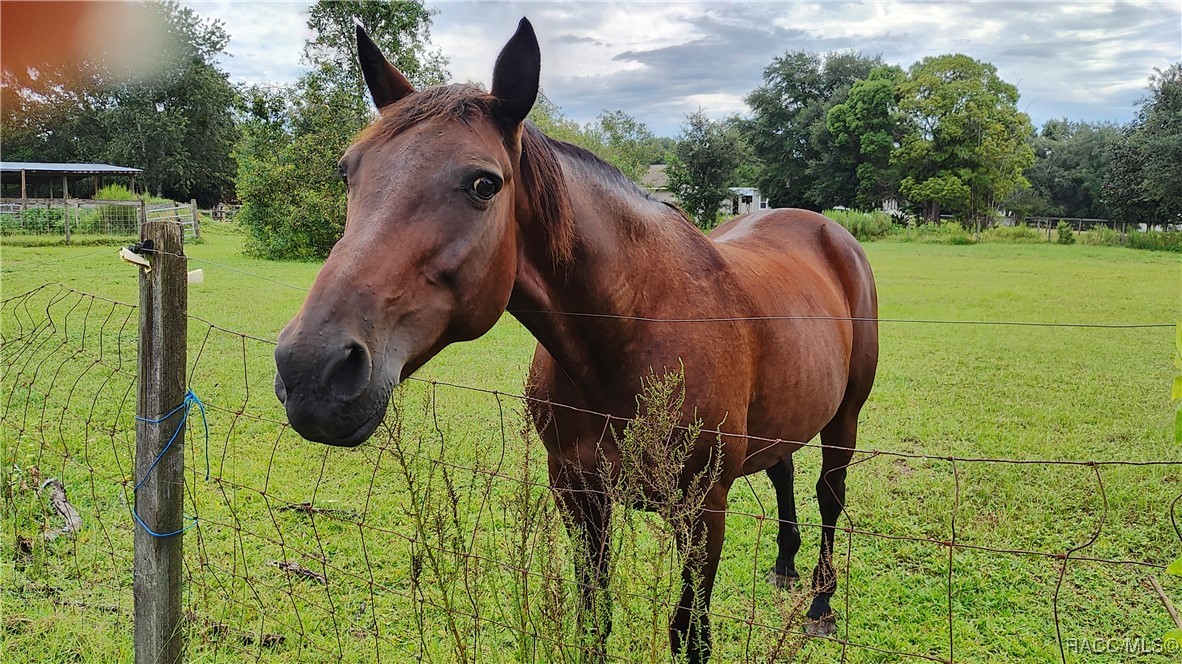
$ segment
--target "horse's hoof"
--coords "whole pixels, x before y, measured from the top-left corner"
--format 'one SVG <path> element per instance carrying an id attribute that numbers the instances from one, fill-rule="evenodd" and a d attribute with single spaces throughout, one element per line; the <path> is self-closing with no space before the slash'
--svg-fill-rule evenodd
<path id="1" fill-rule="evenodd" d="M 790 575 L 777 572 L 773 569 L 769 574 L 768 581 L 772 586 L 778 589 L 787 590 L 792 588 L 800 579 L 799 575 Z"/>
<path id="2" fill-rule="evenodd" d="M 818 619 L 806 619 L 803 625 L 805 634 L 812 637 L 828 637 L 836 634 L 836 617 L 833 613 Z"/>

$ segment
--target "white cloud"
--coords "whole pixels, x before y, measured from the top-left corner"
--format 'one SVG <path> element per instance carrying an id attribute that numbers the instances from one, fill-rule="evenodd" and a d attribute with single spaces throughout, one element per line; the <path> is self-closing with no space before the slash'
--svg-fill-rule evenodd
<path id="1" fill-rule="evenodd" d="M 189 0 L 184 3 L 204 18 L 221 20 L 230 36 L 230 41 L 220 63 L 234 82 L 257 83 L 291 83 L 304 68 L 300 60 L 305 39 L 308 33 L 305 23 L 309 2 L 238 2 L 230 0 Z"/>
<path id="2" fill-rule="evenodd" d="M 775 56 L 792 49 L 819 51 L 854 49 L 906 67 L 927 56 L 958 52 L 995 64 L 1002 78 L 1018 85 L 1023 97 L 1020 103 L 1038 123 L 1056 117 L 1089 120 L 1130 120 L 1151 70 L 1182 58 L 1182 15 L 1178 2 L 843 2 L 687 3 L 665 2 L 464 2 L 431 3 L 438 10 L 432 30 L 433 41 L 449 59 L 454 80 L 488 83 L 497 52 L 523 15 L 532 20 L 543 48 L 543 85 L 550 97 L 577 121 L 589 121 L 603 109 L 622 109 L 648 124 L 659 134 L 674 134 L 685 115 L 701 106 L 714 116 L 743 110 L 742 98 L 760 82 L 761 71 Z M 232 38 L 224 65 L 234 81 L 289 82 L 299 75 L 307 2 L 209 2 L 198 0 L 187 3 L 204 16 L 222 19 Z"/>

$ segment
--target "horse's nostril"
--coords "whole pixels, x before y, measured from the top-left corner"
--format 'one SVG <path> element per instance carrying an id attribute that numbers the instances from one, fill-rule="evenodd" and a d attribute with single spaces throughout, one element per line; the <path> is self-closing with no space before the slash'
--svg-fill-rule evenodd
<path id="1" fill-rule="evenodd" d="M 369 383 L 371 372 L 371 365 L 369 353 L 361 344 L 354 342 L 346 345 L 343 350 L 341 357 L 331 367 L 328 372 L 326 384 L 330 391 L 331 395 L 340 401 L 353 401 L 362 394 Z"/>
<path id="2" fill-rule="evenodd" d="M 280 373 L 276 371 L 274 383 L 274 389 L 277 397 L 281 404 L 285 404 L 287 399 L 287 392 L 286 387 L 281 377 Z"/>

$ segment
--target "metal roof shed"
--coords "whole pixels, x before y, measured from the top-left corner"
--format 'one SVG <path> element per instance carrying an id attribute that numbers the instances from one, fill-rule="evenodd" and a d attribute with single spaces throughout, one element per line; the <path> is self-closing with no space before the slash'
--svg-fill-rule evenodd
<path id="1" fill-rule="evenodd" d="M 0 162 L 0 176 L 19 173 L 22 199 L 27 198 L 27 181 L 29 176 L 44 178 L 49 182 L 52 195 L 52 182 L 56 175 L 62 177 L 62 198 L 68 198 L 68 178 L 73 177 L 78 178 L 96 176 L 100 179 L 104 176 L 126 176 L 131 178 L 131 187 L 134 191 L 135 174 L 141 173 L 142 169 L 105 164 L 89 163 L 51 163 L 29 162 L 6 162 Z"/>

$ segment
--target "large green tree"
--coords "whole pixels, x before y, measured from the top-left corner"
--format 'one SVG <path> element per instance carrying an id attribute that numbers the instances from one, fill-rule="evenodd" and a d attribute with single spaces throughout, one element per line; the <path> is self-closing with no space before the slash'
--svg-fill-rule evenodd
<path id="1" fill-rule="evenodd" d="M 898 102 L 898 87 L 904 75 L 900 67 L 883 65 L 874 68 L 867 77 L 854 83 L 844 101 L 833 106 L 826 115 L 827 127 L 835 140 L 835 151 L 844 152 L 855 165 L 856 189 L 853 201 L 857 208 L 867 210 L 878 208 L 888 199 L 897 196 L 901 177 L 898 168 L 891 164 L 891 155 L 903 139 L 903 133 L 907 126 L 900 113 Z"/>
<path id="2" fill-rule="evenodd" d="M 900 184 L 901 193 L 913 204 L 920 206 L 929 220 L 938 220 L 942 211 L 959 214 L 963 220 L 988 220 L 998 206 L 1017 189 L 1027 186 L 1023 173 L 1035 160 L 1027 138 L 1033 131 L 1028 117 L 1016 108 L 1019 96 L 1017 87 L 1000 79 L 994 66 L 959 54 L 927 57 L 914 64 L 899 85 L 899 104 L 909 126 L 891 160 L 905 175 Z"/>
<path id="3" fill-rule="evenodd" d="M 1023 213 L 1090 218 L 1109 218 L 1111 211 L 1102 197 L 1102 187 L 1107 176 L 1113 145 L 1121 139 L 1121 130 L 1117 125 L 1106 123 L 1073 122 L 1065 118 L 1048 121 L 1030 141 L 1036 161 L 1024 173 L 1031 186 L 1029 190 L 1017 190 L 1006 203 L 1006 208 L 1015 211 L 1025 203 Z"/>
<path id="4" fill-rule="evenodd" d="M 239 170 L 237 185 L 243 208 L 238 218 L 252 233 L 251 251 L 268 258 L 317 258 L 326 256 L 343 231 L 346 212 L 345 190 L 337 175 L 336 162 L 357 134 L 375 116 L 356 57 L 354 20 L 360 20 L 383 51 L 417 87 L 440 83 L 448 77 L 442 57 L 428 48 L 432 13 L 419 2 L 333 2 L 322 0 L 310 8 L 307 24 L 310 32 L 303 51 L 310 68 L 293 87 L 276 92 L 254 89 L 242 113 L 243 138 L 236 151 Z"/>
<path id="5" fill-rule="evenodd" d="M 1149 224 L 1182 224 L 1182 61 L 1162 70 L 1156 70 L 1150 78 L 1149 87 L 1150 96 L 1144 100 L 1136 118 L 1126 129 L 1123 139 L 1112 146 L 1107 178 L 1103 190 L 1105 199 L 1118 219 Z"/>
<path id="6" fill-rule="evenodd" d="M 743 137 L 734 122 L 709 120 L 702 111 L 688 115 L 673 150 L 667 157 L 667 175 L 670 188 L 686 211 L 693 217 L 699 227 L 708 230 L 716 224 L 720 206 L 731 194 L 729 187 L 734 185 L 734 180 L 743 152 Z"/>
<path id="7" fill-rule="evenodd" d="M 110 102 L 110 92 L 104 70 L 94 62 L 61 62 L 40 64 L 35 77 L 3 68 L 3 91 L 0 95 L 0 126 L 4 158 L 11 161 L 54 162 L 90 161 L 99 159 L 108 140 L 102 117 Z"/>
<path id="8" fill-rule="evenodd" d="M 743 124 L 746 139 L 758 161 L 757 186 L 775 207 L 806 207 L 820 209 L 840 204 L 847 205 L 854 201 L 858 185 L 855 162 L 848 151 L 837 149 L 838 141 L 829 130 L 827 120 L 830 109 L 844 101 L 852 85 L 867 76 L 881 60 L 852 52 L 821 54 L 794 50 L 775 58 L 763 73 L 764 84 L 750 93 L 746 100 L 752 111 L 751 118 Z"/>
<path id="9" fill-rule="evenodd" d="M 144 169 L 140 181 L 154 194 L 182 200 L 193 198 L 206 205 L 232 195 L 235 164 L 230 154 L 238 133 L 232 118 L 236 92 L 214 61 L 229 41 L 221 22 L 203 19 L 192 9 L 170 1 L 141 3 L 137 9 L 156 33 L 159 46 L 148 73 L 128 70 L 108 61 L 105 53 L 88 53 L 86 59 L 38 64 L 34 73 L 4 70 L 3 110 L 1 116 L 5 159 L 49 162 L 104 161 Z"/>
<path id="10" fill-rule="evenodd" d="M 662 160 L 663 156 L 661 146 L 649 128 L 643 123 L 622 111 L 618 110 L 613 112 L 602 112 L 589 127 L 589 132 L 602 147 L 601 157 L 614 165 L 631 180 L 638 182 L 647 172 L 649 166 Z"/>
<path id="11" fill-rule="evenodd" d="M 566 116 L 558 105 L 544 94 L 540 94 L 528 118 L 548 136 L 582 147 L 613 165 L 631 180 L 638 182 L 646 174 L 649 165 L 663 161 L 665 148 L 646 125 L 622 111 L 603 112 L 593 121 L 582 125 Z"/>
<path id="12" fill-rule="evenodd" d="M 428 9 L 420 2 L 373 0 L 356 0 L 350 1 L 320 0 L 309 8 L 307 26 L 311 33 L 304 46 L 304 61 L 312 67 L 315 76 L 325 80 L 328 86 L 351 91 L 356 100 L 358 117 L 363 120 L 370 115 L 370 101 L 357 58 L 355 24 L 359 21 L 395 66 L 417 87 L 440 84 L 446 81 L 446 59 L 430 46 L 430 30 L 432 17 L 438 10 Z"/>

